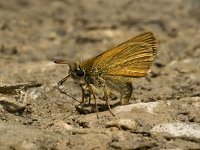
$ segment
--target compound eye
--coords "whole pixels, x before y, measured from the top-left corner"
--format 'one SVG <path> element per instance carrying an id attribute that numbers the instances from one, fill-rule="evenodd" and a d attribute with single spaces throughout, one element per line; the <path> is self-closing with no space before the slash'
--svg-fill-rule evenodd
<path id="1" fill-rule="evenodd" d="M 83 77 L 85 74 L 86 73 L 82 70 L 78 70 L 77 69 L 76 74 L 78 77 Z"/>

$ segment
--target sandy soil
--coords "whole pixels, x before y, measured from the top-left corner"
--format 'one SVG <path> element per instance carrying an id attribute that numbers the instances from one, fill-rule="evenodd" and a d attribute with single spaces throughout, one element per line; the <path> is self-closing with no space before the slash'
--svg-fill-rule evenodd
<path id="1" fill-rule="evenodd" d="M 200 0 L 153 0 L 149 1 L 143 0 L 108 0 L 35 0 L 0 0 L 0 125 L 0 150 L 8 150 L 63 149 L 173 149 L 200 149 L 200 42 Z M 67 75 L 68 69 L 67 65 L 58 65 L 53 63 L 52 58 L 60 58 L 70 61 L 76 61 L 88 58 L 96 55 L 117 44 L 146 30 L 154 31 L 158 39 L 158 55 L 152 69 L 152 73 L 147 77 L 133 81 L 134 91 L 129 105 L 123 107 L 117 106 L 113 108 L 114 118 L 107 109 L 103 109 L 105 105 L 104 101 L 99 100 L 98 103 L 102 110 L 99 114 L 100 118 L 96 119 L 96 114 L 91 112 L 80 114 L 75 107 L 78 103 L 69 97 L 60 93 L 57 88 L 57 82 Z M 63 85 L 64 90 L 77 99 L 81 100 L 80 89 L 70 80 Z M 112 103 L 119 102 L 119 96 L 114 93 L 112 97 Z M 92 105 L 84 109 L 91 109 Z"/>

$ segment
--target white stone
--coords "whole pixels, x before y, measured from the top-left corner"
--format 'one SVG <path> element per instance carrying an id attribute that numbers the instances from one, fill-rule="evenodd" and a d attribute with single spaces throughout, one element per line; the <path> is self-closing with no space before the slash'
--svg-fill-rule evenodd
<path id="1" fill-rule="evenodd" d="M 123 112 L 127 112 L 131 111 L 135 108 L 139 108 L 143 109 L 147 112 L 152 113 L 154 113 L 154 109 L 156 108 L 159 103 L 157 102 L 151 102 L 147 103 L 140 103 L 127 105 L 119 106 L 113 109 L 114 112 L 116 113 Z"/>
<path id="2" fill-rule="evenodd" d="M 163 132 L 168 133 L 173 136 L 178 137 L 182 136 L 191 137 L 200 138 L 200 126 L 197 124 L 191 123 L 193 124 L 183 123 L 162 123 L 164 124 L 157 125 L 153 127 L 150 131 L 153 132 Z"/>

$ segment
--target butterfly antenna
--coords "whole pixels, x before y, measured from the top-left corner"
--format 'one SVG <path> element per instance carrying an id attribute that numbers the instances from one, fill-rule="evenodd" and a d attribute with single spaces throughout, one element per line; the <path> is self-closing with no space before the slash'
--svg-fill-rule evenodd
<path id="1" fill-rule="evenodd" d="M 67 61 L 57 59 L 57 61 L 55 58 L 54 63 L 59 64 L 68 64 L 69 66 L 70 62 L 65 62 Z"/>

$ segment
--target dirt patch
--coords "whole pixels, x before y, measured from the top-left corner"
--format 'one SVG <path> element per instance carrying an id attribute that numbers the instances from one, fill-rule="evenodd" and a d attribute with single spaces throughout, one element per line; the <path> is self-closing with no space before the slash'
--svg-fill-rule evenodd
<path id="1" fill-rule="evenodd" d="M 126 149 L 171 149 L 175 148 L 190 149 L 200 149 L 200 139 L 199 135 L 200 125 L 200 57 L 200 30 L 199 26 L 200 20 L 200 2 L 196 0 L 169 0 L 161 1 L 157 0 L 147 1 L 143 0 L 137 1 L 126 0 L 122 1 L 112 0 L 108 1 L 96 0 L 91 1 L 87 0 L 82 1 L 74 0 L 42 0 L 12 0 L 0 2 L 0 90 L 0 149 Z M 148 77 L 133 81 L 134 91 L 129 105 L 123 107 L 119 106 L 113 108 L 115 118 L 104 108 L 99 114 L 100 118 L 98 120 L 95 113 L 79 114 L 77 108 L 78 102 L 65 95 L 61 94 L 57 88 L 57 82 L 67 75 L 68 69 L 67 65 L 58 65 L 53 63 L 53 58 L 62 58 L 68 61 L 78 61 L 94 56 L 119 43 L 146 30 L 153 31 L 158 39 L 158 54 L 151 73 Z M 70 80 L 64 84 L 65 91 L 76 99 L 81 100 L 81 92 L 78 86 Z M 119 102 L 119 96 L 114 94 L 112 104 Z M 99 107 L 105 108 L 105 101 L 98 100 Z M 94 104 L 93 102 L 87 109 L 91 109 Z"/>

